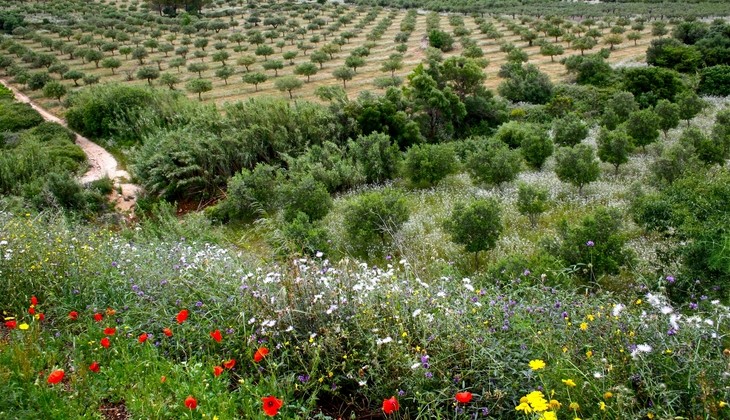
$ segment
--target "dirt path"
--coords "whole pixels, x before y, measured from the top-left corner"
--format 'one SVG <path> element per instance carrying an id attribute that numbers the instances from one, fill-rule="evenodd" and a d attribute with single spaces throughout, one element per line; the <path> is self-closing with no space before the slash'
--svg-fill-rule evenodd
<path id="1" fill-rule="evenodd" d="M 90 167 L 86 173 L 78 179 L 83 184 L 108 177 L 114 181 L 115 189 L 110 198 L 118 210 L 124 212 L 132 212 L 140 189 L 138 185 L 129 183 L 130 176 L 128 172 L 118 168 L 118 162 L 110 153 L 100 146 L 75 132 L 76 138 L 76 144 L 85 152 Z M 17 101 L 28 104 L 34 109 L 46 120 L 67 126 L 66 122 L 45 110 L 27 96 L 16 89 L 4 80 L 0 78 L 0 83 L 12 91 Z M 121 190 L 121 194 L 117 191 Z"/>

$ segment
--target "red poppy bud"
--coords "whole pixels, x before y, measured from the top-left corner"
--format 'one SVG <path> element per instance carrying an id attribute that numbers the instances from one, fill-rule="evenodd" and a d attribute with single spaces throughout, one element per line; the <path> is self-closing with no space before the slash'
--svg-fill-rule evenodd
<path id="1" fill-rule="evenodd" d="M 188 318 L 189 312 L 187 309 L 180 310 L 177 316 L 176 319 L 179 324 L 182 324 Z"/>
<path id="2" fill-rule="evenodd" d="M 107 335 L 111 336 L 115 334 L 116 332 L 116 328 L 112 327 L 108 327 L 103 330 L 104 334 Z"/>
<path id="3" fill-rule="evenodd" d="M 110 344 L 110 342 L 109 338 L 105 337 L 101 339 L 100 344 L 105 348 L 109 348 Z"/>
<path id="4" fill-rule="evenodd" d="M 95 373 L 98 373 L 100 369 L 100 366 L 98 362 L 94 361 L 89 367 L 89 370 Z"/>
<path id="5" fill-rule="evenodd" d="M 37 315 L 39 321 L 44 321 L 45 319 L 45 314 L 43 313 L 41 313 Z"/>
<path id="6" fill-rule="evenodd" d="M 269 350 L 265 347 L 261 347 L 255 352 L 254 357 L 254 361 L 257 363 L 264 359 L 264 358 L 269 352 Z"/>
<path id="7" fill-rule="evenodd" d="M 465 403 L 463 404 L 469 403 L 472 399 L 473 396 L 471 392 L 466 391 L 462 392 L 456 393 L 455 398 L 459 403 Z"/>
<path id="8" fill-rule="evenodd" d="M 213 369 L 214 376 L 218 377 L 224 370 L 223 367 L 219 366 L 215 366 Z"/>
<path id="9" fill-rule="evenodd" d="M 38 305 L 38 300 L 35 295 L 32 295 L 30 301 L 31 301 L 31 305 Z"/>
<path id="10" fill-rule="evenodd" d="M 102 321 L 103 317 L 104 316 L 100 313 L 95 313 L 93 317 L 96 322 L 98 322 Z"/>
<path id="11" fill-rule="evenodd" d="M 192 410 L 196 409 L 197 405 L 197 401 L 193 396 L 189 396 L 185 399 L 184 403 L 187 408 L 191 410 Z"/>
<path id="12" fill-rule="evenodd" d="M 148 335 L 147 333 L 143 333 L 138 337 L 138 341 L 141 343 L 143 343 L 148 340 Z"/>
<path id="13" fill-rule="evenodd" d="M 76 311 L 73 311 L 69 312 L 69 318 L 72 320 L 77 320 L 78 318 L 78 312 Z"/>
<path id="14" fill-rule="evenodd" d="M 9 329 L 15 329 L 17 325 L 17 321 L 15 320 L 10 320 L 5 322 L 5 326 Z"/>
<path id="15" fill-rule="evenodd" d="M 35 314 L 35 310 L 34 307 L 31 306 L 28 310 L 28 312 L 30 315 L 34 315 Z"/>
<path id="16" fill-rule="evenodd" d="M 397 400 L 393 395 L 390 399 L 387 399 L 383 401 L 383 403 L 382 408 L 385 414 L 388 415 L 393 413 L 399 410 L 399 404 Z"/>
<path id="17" fill-rule="evenodd" d="M 47 380 L 48 385 L 49 384 L 56 384 L 62 381 L 64 377 L 65 373 L 62 369 L 61 369 L 53 371 L 48 377 Z"/>
<path id="18" fill-rule="evenodd" d="M 169 328 L 164 328 L 163 331 L 164 335 L 168 337 L 171 337 L 173 334 L 172 330 Z"/>

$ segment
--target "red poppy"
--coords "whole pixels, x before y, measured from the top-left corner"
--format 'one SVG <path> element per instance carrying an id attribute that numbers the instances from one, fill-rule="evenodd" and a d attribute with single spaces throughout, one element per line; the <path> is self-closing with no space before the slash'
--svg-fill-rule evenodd
<path id="1" fill-rule="evenodd" d="M 5 326 L 9 329 L 15 329 L 17 325 L 17 321 L 15 320 L 9 320 L 5 322 Z"/>
<path id="2" fill-rule="evenodd" d="M 38 305 L 38 300 L 36 296 L 34 295 L 32 295 L 30 301 L 31 301 L 31 305 Z"/>
<path id="3" fill-rule="evenodd" d="M 235 359 L 231 359 L 223 362 L 223 366 L 227 369 L 231 369 L 235 366 L 236 362 Z"/>
<path id="4" fill-rule="evenodd" d="M 264 359 L 264 358 L 269 352 L 269 350 L 265 347 L 261 347 L 255 352 L 254 357 L 254 361 L 258 363 L 259 362 Z"/>
<path id="5" fill-rule="evenodd" d="M 184 310 L 179 311 L 176 318 L 178 323 L 181 324 L 188 318 L 189 312 L 187 309 L 182 309 Z"/>
<path id="6" fill-rule="evenodd" d="M 215 341 L 220 343 L 222 339 L 222 336 L 220 330 L 216 330 L 212 332 L 211 331 L 210 335 Z"/>
<path id="7" fill-rule="evenodd" d="M 34 315 L 35 313 L 35 309 L 32 305 L 28 310 L 28 312 L 30 315 Z"/>
<path id="8" fill-rule="evenodd" d="M 41 313 L 37 315 L 39 321 L 43 321 L 45 320 L 45 316 L 44 313 Z"/>
<path id="9" fill-rule="evenodd" d="M 57 369 L 59 370 L 55 370 L 48 376 L 47 381 L 48 384 L 56 384 L 62 381 L 64 377 L 65 373 L 62 369 Z"/>
<path id="10" fill-rule="evenodd" d="M 78 318 L 78 312 L 76 311 L 73 311 L 69 312 L 69 318 L 72 320 L 77 320 Z"/>
<path id="11" fill-rule="evenodd" d="M 163 331 L 164 335 L 168 337 L 171 337 L 173 334 L 172 330 L 169 328 L 164 328 Z"/>
<path id="12" fill-rule="evenodd" d="M 383 402 L 382 408 L 385 414 L 388 415 L 399 410 L 399 404 L 397 400 L 393 395 L 390 399 L 385 399 Z"/>
<path id="13" fill-rule="evenodd" d="M 192 396 L 190 395 L 185 399 L 184 403 L 187 408 L 191 410 L 192 410 L 196 409 L 197 405 L 197 400 Z"/>
<path id="14" fill-rule="evenodd" d="M 95 373 L 98 373 L 100 369 L 100 366 L 98 362 L 94 361 L 89 367 L 89 370 Z"/>
<path id="15" fill-rule="evenodd" d="M 465 391 L 464 392 L 460 392 L 455 394 L 455 399 L 460 403 L 465 403 L 463 404 L 469 403 L 472 399 L 473 396 L 471 392 Z"/>
<path id="16" fill-rule="evenodd" d="M 262 398 L 263 405 L 263 409 L 266 415 L 271 416 L 275 416 L 283 405 L 283 401 L 273 396 L 270 396 Z"/>
<path id="17" fill-rule="evenodd" d="M 148 340 L 148 335 L 147 333 L 143 333 L 138 337 L 138 341 L 141 343 L 143 343 Z"/>
<path id="18" fill-rule="evenodd" d="M 111 336 L 115 334 L 116 332 L 116 328 L 112 327 L 108 327 L 103 330 L 104 334 L 107 335 Z"/>
<path id="19" fill-rule="evenodd" d="M 112 316 L 116 314 L 116 310 L 113 309 L 109 307 L 105 311 L 108 316 Z"/>
<path id="20" fill-rule="evenodd" d="M 214 376 L 218 377 L 224 370 L 223 367 L 219 366 L 215 366 L 213 369 Z"/>
<path id="21" fill-rule="evenodd" d="M 109 338 L 105 337 L 101 339 L 100 344 L 105 348 L 109 348 L 110 344 L 110 342 Z"/>
<path id="22" fill-rule="evenodd" d="M 162 375 L 164 376 L 161 376 L 160 381 L 162 383 L 166 382 L 166 376 Z"/>
<path id="23" fill-rule="evenodd" d="M 103 317 L 104 316 L 100 313 L 95 313 L 93 316 L 94 320 L 97 322 L 98 322 L 102 321 Z"/>

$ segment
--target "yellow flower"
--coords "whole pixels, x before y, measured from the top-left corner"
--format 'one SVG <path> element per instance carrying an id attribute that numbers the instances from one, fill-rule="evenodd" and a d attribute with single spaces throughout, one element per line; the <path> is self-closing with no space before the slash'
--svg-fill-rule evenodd
<path id="1" fill-rule="evenodd" d="M 557 420 L 557 417 L 555 413 L 551 411 L 546 411 L 548 412 L 543 413 L 540 419 L 547 420 Z"/>
<path id="2" fill-rule="evenodd" d="M 570 409 L 574 411 L 576 411 L 580 410 L 580 408 L 579 404 L 575 402 L 571 402 L 569 406 Z"/>
<path id="3" fill-rule="evenodd" d="M 546 363 L 542 360 L 538 359 L 534 360 L 530 360 L 529 365 L 531 370 L 536 371 L 542 369 L 546 367 Z"/>
<path id="4" fill-rule="evenodd" d="M 594 321 L 595 318 L 594 315 L 590 314 L 588 316 L 587 314 L 587 319 L 590 321 Z"/>
<path id="5" fill-rule="evenodd" d="M 22 323 L 17 327 L 21 330 L 27 330 L 29 327 L 30 326 L 26 323 Z"/>
<path id="6" fill-rule="evenodd" d="M 600 403 L 599 401 L 599 407 L 601 411 L 605 411 L 606 410 L 606 406 L 605 402 L 601 401 Z"/>
<path id="7" fill-rule="evenodd" d="M 549 405 L 551 409 L 556 410 L 560 409 L 562 405 L 561 404 L 558 400 L 553 399 L 549 401 Z"/>
<path id="8" fill-rule="evenodd" d="M 516 408 L 515 407 L 516 411 L 522 411 L 526 414 L 528 414 L 532 412 L 533 411 L 531 407 L 528 404 L 523 402 L 524 403 L 520 403 Z"/>
<path id="9" fill-rule="evenodd" d="M 654 418 L 654 414 L 650 412 L 648 414 L 647 412 L 647 416 L 650 420 Z"/>
<path id="10" fill-rule="evenodd" d="M 642 302 L 642 300 L 640 299 L 638 299 L 634 302 L 638 305 L 640 305 Z"/>
<path id="11" fill-rule="evenodd" d="M 526 396 L 529 404 L 534 411 L 541 412 L 548 410 L 548 403 L 545 399 L 543 393 L 539 391 L 533 391 Z"/>
<path id="12" fill-rule="evenodd" d="M 590 350 L 586 352 L 586 356 L 587 358 L 591 358 L 593 356 L 593 352 Z"/>
<path id="13" fill-rule="evenodd" d="M 582 322 L 580 325 L 580 329 L 583 331 L 586 331 L 588 328 L 588 324 L 586 322 Z"/>
<path id="14" fill-rule="evenodd" d="M 562 352 L 565 353 L 569 352 L 568 351 L 568 350 L 567 346 L 563 346 L 562 348 Z"/>
<path id="15" fill-rule="evenodd" d="M 563 379 L 562 382 L 566 385 L 570 387 L 575 387 L 576 385 L 576 383 L 571 379 Z"/>
<path id="16" fill-rule="evenodd" d="M 722 408 L 726 407 L 728 404 L 726 402 L 722 401 L 721 400 L 718 404 L 719 407 Z"/>
<path id="17" fill-rule="evenodd" d="M 608 392 L 605 392 L 603 396 L 604 396 L 604 399 L 609 399 L 613 397 L 613 394 L 611 392 L 607 391 Z"/>

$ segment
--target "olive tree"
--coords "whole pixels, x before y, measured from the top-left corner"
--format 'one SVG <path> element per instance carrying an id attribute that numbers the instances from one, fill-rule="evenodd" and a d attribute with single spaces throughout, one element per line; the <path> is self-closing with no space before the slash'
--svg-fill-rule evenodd
<path id="1" fill-rule="evenodd" d="M 594 149 L 587 145 L 583 144 L 579 144 L 573 147 L 562 147 L 558 149 L 555 156 L 556 162 L 556 166 L 555 171 L 557 176 L 561 181 L 566 182 L 578 187 L 579 192 L 582 196 L 582 190 L 585 185 L 598 179 L 600 172 L 599 162 L 596 159 Z"/>
<path id="2" fill-rule="evenodd" d="M 474 254 L 474 260 L 475 270 L 479 265 L 479 252 L 491 250 L 496 244 L 503 229 L 501 218 L 501 211 L 499 203 L 493 199 L 474 200 L 466 205 L 460 203 L 455 205 L 452 215 L 447 220 L 444 225 L 445 230 L 451 235 L 453 241 L 464 246 L 465 250 Z"/>

